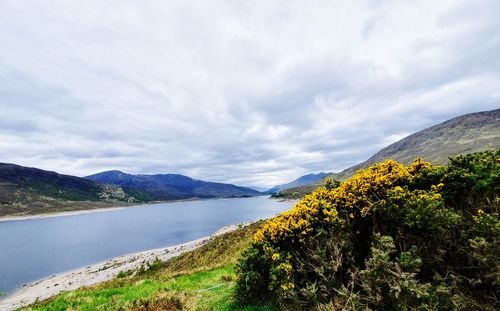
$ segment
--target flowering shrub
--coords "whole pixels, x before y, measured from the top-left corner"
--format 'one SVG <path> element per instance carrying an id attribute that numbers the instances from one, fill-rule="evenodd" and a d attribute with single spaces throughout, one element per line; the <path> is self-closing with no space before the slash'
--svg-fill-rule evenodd
<path id="1" fill-rule="evenodd" d="M 480 305 L 494 306 L 499 296 L 500 224 L 498 213 L 500 151 L 463 156 L 453 159 L 448 167 L 435 167 L 419 158 L 407 166 L 388 160 L 357 172 L 352 178 L 338 185 L 321 188 L 306 196 L 292 209 L 268 221 L 254 237 L 254 242 L 244 253 L 237 268 L 238 278 L 236 294 L 241 303 L 273 299 L 287 309 L 302 309 L 329 303 L 333 308 L 360 309 L 423 309 L 476 308 Z"/>

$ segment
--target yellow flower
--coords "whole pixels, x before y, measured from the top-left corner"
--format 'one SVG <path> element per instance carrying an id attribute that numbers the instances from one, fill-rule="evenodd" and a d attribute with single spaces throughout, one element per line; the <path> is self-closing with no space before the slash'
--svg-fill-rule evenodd
<path id="1" fill-rule="evenodd" d="M 346 215 L 352 219 L 359 212 L 363 218 L 369 215 L 374 204 L 384 198 L 391 189 L 395 192 L 404 195 L 405 189 L 399 186 L 410 182 L 414 174 L 423 169 L 433 167 L 430 163 L 418 159 L 407 167 L 393 160 L 387 160 L 359 171 L 350 179 L 342 183 L 339 187 L 332 189 L 321 187 L 312 193 L 307 195 L 290 210 L 268 221 L 254 236 L 254 241 L 262 241 L 266 240 L 272 243 L 287 239 L 307 236 L 313 229 L 315 224 L 319 221 L 333 222 L 337 220 L 341 211 L 349 211 Z M 437 193 L 435 199 L 440 198 Z"/>

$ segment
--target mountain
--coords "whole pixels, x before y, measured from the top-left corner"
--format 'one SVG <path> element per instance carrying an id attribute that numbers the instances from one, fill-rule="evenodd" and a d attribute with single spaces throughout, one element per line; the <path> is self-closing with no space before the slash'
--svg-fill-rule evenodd
<path id="1" fill-rule="evenodd" d="M 16 214 L 20 215 L 93 208 L 106 206 L 121 205 L 140 201 L 133 196 L 125 192 L 121 187 L 117 186 L 100 184 L 90 180 L 73 176 L 59 174 L 55 172 L 5 163 L 0 163 L 0 216 Z"/>
<path id="2" fill-rule="evenodd" d="M 195 180 L 186 176 L 173 174 L 153 175 L 132 175 L 117 171 L 105 172 L 82 178 L 34 168 L 5 163 L 0 163 L 0 216 L 13 215 L 26 215 L 117 206 L 154 201 L 192 198 L 239 197 L 254 196 L 262 194 L 252 189 L 233 185 Z"/>
<path id="3" fill-rule="evenodd" d="M 277 193 L 283 191 L 283 190 L 297 187 L 314 183 L 315 182 L 323 180 L 328 174 L 329 173 L 319 172 L 321 173 L 314 174 L 310 174 L 302 176 L 286 184 L 277 185 L 270 189 L 265 192 L 267 193 Z"/>
<path id="4" fill-rule="evenodd" d="M 253 186 L 243 186 L 243 187 L 252 189 L 258 191 L 262 193 L 266 193 L 267 194 L 268 187 L 267 189 L 267 187 L 255 186 L 251 185 Z"/>
<path id="5" fill-rule="evenodd" d="M 500 109 L 495 110 L 466 114 L 422 130 L 406 137 L 382 149 L 364 162 L 348 168 L 338 173 L 331 173 L 325 176 L 339 180 L 345 180 L 352 176 L 357 170 L 365 168 L 375 163 L 388 159 L 392 159 L 402 163 L 408 164 L 418 157 L 437 165 L 443 165 L 447 163 L 449 157 L 459 155 L 500 148 Z M 312 192 L 316 187 L 322 185 L 324 179 L 301 186 L 287 189 L 281 192 L 284 197 L 301 195 Z"/>
<path id="6" fill-rule="evenodd" d="M 330 175 L 338 180 L 344 180 L 352 176 L 358 170 L 387 159 L 392 159 L 405 164 L 409 164 L 417 157 L 421 157 L 430 162 L 437 165 L 445 165 L 449 157 L 459 155 L 494 149 L 500 147 L 500 109 L 495 110 L 468 114 L 457 117 L 431 127 L 425 129 L 406 137 L 384 148 L 364 162 L 349 168 L 339 173 Z"/>
<path id="7" fill-rule="evenodd" d="M 99 173 L 85 177 L 85 178 L 96 182 L 115 185 L 122 187 L 128 191 L 140 190 L 150 193 L 152 199 L 158 200 L 182 199 L 195 197 L 202 198 L 227 197 L 243 197 L 260 195 L 260 192 L 249 188 L 236 186 L 231 184 L 218 183 L 192 179 L 187 176 L 176 174 L 167 174 L 147 175 L 141 174 L 137 175 L 129 174 L 119 171 L 114 170 Z"/>

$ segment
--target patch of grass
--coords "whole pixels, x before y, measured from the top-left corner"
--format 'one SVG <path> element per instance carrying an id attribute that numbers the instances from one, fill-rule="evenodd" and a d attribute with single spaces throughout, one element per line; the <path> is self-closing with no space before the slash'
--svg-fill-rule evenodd
<path id="1" fill-rule="evenodd" d="M 36 304 L 23 310 L 77 310 L 81 311 L 100 310 L 264 310 L 276 310 L 271 306 L 239 306 L 236 302 L 233 295 L 235 282 L 233 281 L 235 276 L 232 264 L 216 269 L 172 277 L 166 280 L 156 280 L 147 278 L 130 283 L 116 282 L 104 285 L 80 289 L 63 293 L 51 299 Z"/>
<path id="2" fill-rule="evenodd" d="M 247 248 L 251 243 L 254 235 L 264 222 L 260 221 L 226 234 L 217 237 L 205 245 L 192 251 L 162 263 L 162 267 L 156 269 L 166 274 L 182 274 L 212 269 L 223 266 L 236 264 L 243 250 Z"/>
<path id="3" fill-rule="evenodd" d="M 278 310 L 272 306 L 239 306 L 233 296 L 236 277 L 234 271 L 234 265 L 237 261 L 243 249 L 250 245 L 253 235 L 263 222 L 259 222 L 215 238 L 204 246 L 165 262 L 156 261 L 140 272 L 128 272 L 120 273 L 115 279 L 89 287 L 81 288 L 77 290 L 64 293 L 33 305 L 23 310 L 77 310 L 81 311 L 92 310 L 237 310 L 255 311 Z"/>

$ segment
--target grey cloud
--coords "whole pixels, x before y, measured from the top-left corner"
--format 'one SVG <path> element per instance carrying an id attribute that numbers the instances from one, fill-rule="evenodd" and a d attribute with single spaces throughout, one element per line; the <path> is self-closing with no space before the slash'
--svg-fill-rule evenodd
<path id="1" fill-rule="evenodd" d="M 499 4 L 495 1 L 421 1 L 405 4 L 388 1 L 351 1 L 344 5 L 329 0 L 310 3 L 276 1 L 260 2 L 174 2 L 93 1 L 82 3 L 45 0 L 39 3 L 4 1 L 0 6 L 0 103 L 0 161 L 40 167 L 81 176 L 108 169 L 119 169 L 133 173 L 183 173 L 202 179 L 251 185 L 271 186 L 313 171 L 337 171 L 364 160 L 382 147 L 406 135 L 463 113 L 498 108 L 500 100 L 500 65 Z"/>

